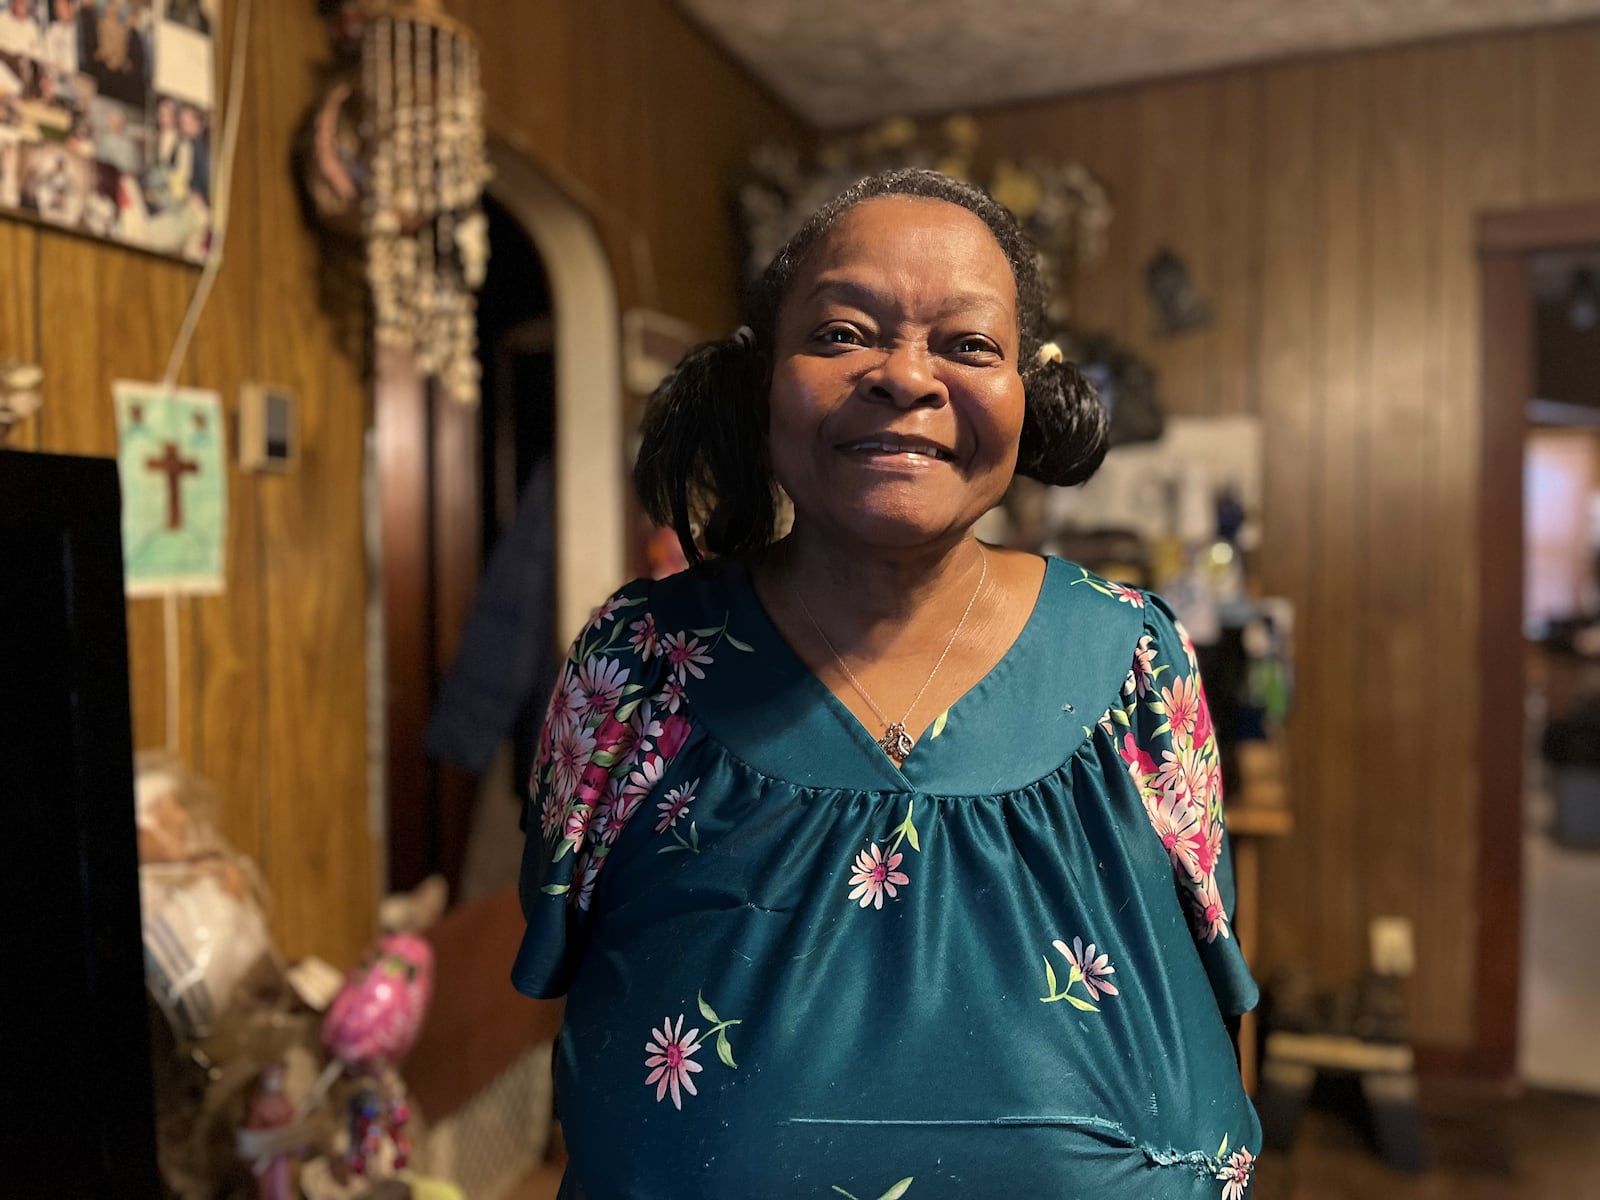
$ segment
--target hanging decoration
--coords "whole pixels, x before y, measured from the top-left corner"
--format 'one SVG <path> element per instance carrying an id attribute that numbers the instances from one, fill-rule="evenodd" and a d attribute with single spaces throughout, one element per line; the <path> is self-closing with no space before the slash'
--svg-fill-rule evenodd
<path id="1" fill-rule="evenodd" d="M 1113 211 L 1105 186 L 1082 164 L 1033 156 L 1019 162 L 1006 159 L 984 162 L 979 152 L 980 126 L 973 117 L 960 113 L 927 130 L 908 118 L 895 118 L 857 134 L 825 143 L 814 156 L 804 157 L 792 147 L 770 144 L 758 148 L 750 160 L 748 177 L 737 190 L 744 237 L 747 279 L 753 279 L 810 214 L 862 177 L 898 167 L 928 167 L 981 186 L 1011 211 L 1039 251 L 1041 268 L 1051 297 L 1049 317 L 1058 327 L 1068 319 L 1068 287 L 1079 269 L 1101 257 Z"/>
<path id="2" fill-rule="evenodd" d="M 479 201 L 488 178 L 478 46 L 471 32 L 444 13 L 438 0 L 415 0 L 411 3 L 375 5 L 364 22 L 360 57 L 361 139 L 366 179 L 363 229 L 376 344 L 411 352 L 420 373 L 436 378 L 452 400 L 475 405 L 479 389 L 474 292 L 484 280 L 488 254 L 487 222 Z"/>

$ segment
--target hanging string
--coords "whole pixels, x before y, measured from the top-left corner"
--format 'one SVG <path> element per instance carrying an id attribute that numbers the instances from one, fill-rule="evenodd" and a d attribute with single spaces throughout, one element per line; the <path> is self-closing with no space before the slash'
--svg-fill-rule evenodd
<path id="1" fill-rule="evenodd" d="M 167 396 L 173 395 L 196 330 L 222 266 L 229 227 L 233 170 L 245 97 L 244 87 L 251 29 L 252 0 L 238 0 L 225 114 L 213 189 L 212 227 L 206 260 L 173 345 L 162 380 L 162 393 Z M 181 699 L 181 674 L 178 595 L 169 591 L 163 598 L 164 671 L 166 748 L 174 757 L 178 755 Z"/>
<path id="2" fill-rule="evenodd" d="M 168 754 L 176 759 L 179 754 L 180 706 L 181 698 L 178 594 L 169 590 L 163 596 L 163 623 L 165 674 L 165 746 Z"/>

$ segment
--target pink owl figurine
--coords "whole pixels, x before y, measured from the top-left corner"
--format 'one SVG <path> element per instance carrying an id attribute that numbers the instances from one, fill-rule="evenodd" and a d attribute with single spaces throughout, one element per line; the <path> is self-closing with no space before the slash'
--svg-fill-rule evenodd
<path id="1" fill-rule="evenodd" d="M 327 1050 L 356 1074 L 380 1075 L 400 1062 L 410 1050 L 420 1032 L 431 996 L 433 964 L 432 949 L 425 940 L 410 934 L 391 934 L 378 939 L 351 973 L 323 1019 L 322 1041 Z"/>

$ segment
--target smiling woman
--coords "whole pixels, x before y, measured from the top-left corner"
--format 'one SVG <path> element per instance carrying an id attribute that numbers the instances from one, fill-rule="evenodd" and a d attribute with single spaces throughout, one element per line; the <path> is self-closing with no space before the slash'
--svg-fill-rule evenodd
<path id="1" fill-rule="evenodd" d="M 579 635 L 539 744 L 521 895 L 528 928 L 512 977 L 528 995 L 569 995 L 557 1062 L 558 1093 L 571 1159 L 563 1197 L 882 1196 L 933 1198 L 999 1194 L 1238 1200 L 1249 1185 L 1260 1128 L 1239 1083 L 1224 1018 L 1252 1006 L 1257 992 L 1229 930 L 1231 896 L 1217 750 L 1188 638 L 1161 601 L 1064 562 L 982 545 L 971 531 L 1019 471 L 1058 485 L 1087 479 L 1104 453 L 1104 413 L 1082 378 L 1045 339 L 1036 260 L 1009 215 L 984 193 L 928 171 L 904 171 L 867 179 L 820 211 L 777 256 L 746 302 L 747 327 L 692 352 L 652 398 L 636 479 L 646 509 L 678 531 L 691 571 L 622 588 Z M 793 503 L 792 530 L 775 537 L 778 489 Z"/>

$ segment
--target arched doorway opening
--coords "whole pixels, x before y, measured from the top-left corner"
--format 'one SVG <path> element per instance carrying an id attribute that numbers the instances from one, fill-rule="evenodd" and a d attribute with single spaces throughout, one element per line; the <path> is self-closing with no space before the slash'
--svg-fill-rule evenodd
<path id="1" fill-rule="evenodd" d="M 537 642 L 545 663 L 624 573 L 626 507 L 618 310 L 610 265 L 586 214 L 525 159 L 502 145 L 490 146 L 495 175 L 485 202 L 491 222 L 491 271 L 480 298 L 480 362 L 484 371 L 483 401 L 476 411 L 454 406 L 394 356 L 379 358 L 375 427 L 383 605 L 384 793 L 387 802 L 386 875 L 390 890 L 408 889 L 430 873 L 444 874 L 454 897 L 472 898 L 515 878 L 515 797 L 528 764 L 514 748 L 530 741 L 551 671 L 529 666 L 527 646 Z M 479 697 L 454 713 L 456 727 L 474 730 L 470 738 L 440 737 L 440 709 L 460 701 L 458 660 L 476 649 Z M 524 651 L 515 682 L 505 676 L 502 647 L 483 625 L 484 608 L 513 613 L 507 636 Z"/>

